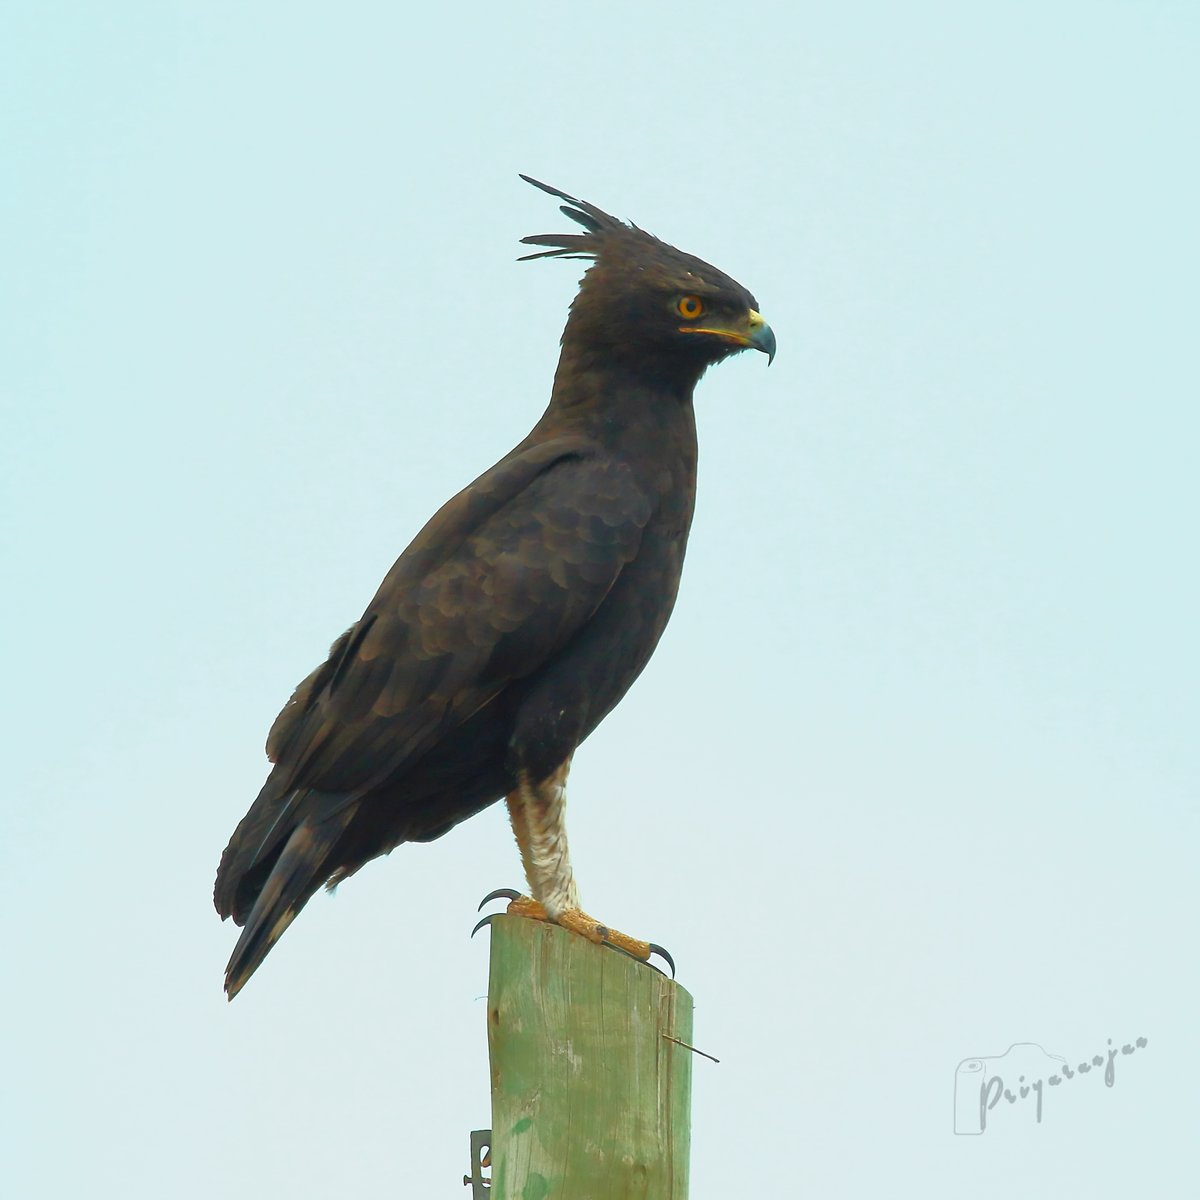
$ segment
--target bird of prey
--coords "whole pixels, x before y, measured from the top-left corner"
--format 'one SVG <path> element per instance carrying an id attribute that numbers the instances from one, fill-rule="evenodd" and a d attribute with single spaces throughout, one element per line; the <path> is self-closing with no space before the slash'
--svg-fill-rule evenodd
<path id="1" fill-rule="evenodd" d="M 402 843 L 431 841 L 499 799 L 505 797 L 530 891 L 509 907 L 646 959 L 656 947 L 610 929 L 582 911 L 569 859 L 564 820 L 566 778 L 574 752 L 628 691 L 659 642 L 675 601 L 694 504 L 697 450 L 692 391 L 708 367 L 748 347 L 775 356 L 775 338 L 749 291 L 720 270 L 564 192 L 522 175 L 522 179 L 554 197 L 583 232 L 531 235 L 523 243 L 543 248 L 523 258 L 578 258 L 590 261 L 568 315 L 549 405 L 529 436 L 437 512 L 396 561 L 360 619 L 333 644 L 327 660 L 300 683 L 269 731 L 266 753 L 274 768 L 222 855 L 213 896 L 218 913 L 244 927 L 227 967 L 225 990 L 232 1000 L 310 897 Z"/>

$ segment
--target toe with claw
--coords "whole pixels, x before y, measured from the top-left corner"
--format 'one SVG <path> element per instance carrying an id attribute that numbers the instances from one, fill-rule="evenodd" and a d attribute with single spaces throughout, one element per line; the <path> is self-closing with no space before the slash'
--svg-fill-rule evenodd
<path id="1" fill-rule="evenodd" d="M 505 899 L 510 902 L 504 912 L 508 915 L 524 916 L 540 920 L 548 920 L 547 914 L 540 904 L 512 888 L 498 888 L 487 894 L 479 903 L 476 911 L 482 911 L 485 905 L 499 899 Z M 501 914 L 493 913 L 481 919 L 474 927 L 471 933 L 472 938 L 480 929 L 490 924 L 493 918 Z"/>
<path id="2" fill-rule="evenodd" d="M 676 969 L 673 957 L 665 948 L 657 944 L 636 939 L 612 929 L 578 909 L 568 909 L 552 919 L 554 923 L 595 943 L 607 946 L 648 965 L 661 974 L 667 974 L 651 961 L 653 955 L 662 958 L 670 968 L 670 977 L 675 978 Z M 485 905 L 499 899 L 509 900 L 506 914 L 544 921 L 552 920 L 539 902 L 511 888 L 500 888 L 489 893 L 480 903 L 477 911 L 482 910 Z M 498 914 L 493 913 L 481 919 L 472 930 L 472 937 Z"/>

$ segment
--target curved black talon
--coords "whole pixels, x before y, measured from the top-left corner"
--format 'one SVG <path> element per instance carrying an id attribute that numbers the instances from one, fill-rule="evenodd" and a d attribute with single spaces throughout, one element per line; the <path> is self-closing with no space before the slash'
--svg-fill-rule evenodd
<path id="1" fill-rule="evenodd" d="M 650 953 L 659 955 L 666 961 L 670 968 L 670 978 L 674 979 L 676 975 L 676 965 L 670 953 L 663 947 L 654 943 L 649 943 Z"/>
<path id="2" fill-rule="evenodd" d="M 471 931 L 470 937 L 473 938 L 478 931 L 485 926 L 489 925 L 496 915 L 502 915 L 500 914 L 489 914 L 489 915 L 481 919 Z"/>
<path id="3" fill-rule="evenodd" d="M 500 888 L 491 892 L 482 899 L 477 907 L 477 911 L 481 911 L 485 905 L 497 899 L 503 898 L 511 901 L 515 901 L 522 898 L 521 893 L 511 888 Z"/>
<path id="4" fill-rule="evenodd" d="M 646 966 L 665 977 L 667 977 L 665 972 L 647 959 L 643 960 L 622 947 L 613 943 L 605 941 L 600 943 L 606 948 L 621 954 L 629 958 L 640 965 Z"/>
<path id="5" fill-rule="evenodd" d="M 618 952 L 641 964 L 649 967 L 666 978 L 667 974 L 648 959 L 643 960 L 622 947 L 605 940 L 602 944 L 607 948 Z M 649 943 L 650 951 L 652 955 L 656 953 L 662 957 L 669 965 L 671 969 L 670 979 L 675 979 L 675 963 L 669 952 L 664 948 L 653 943 Z"/>

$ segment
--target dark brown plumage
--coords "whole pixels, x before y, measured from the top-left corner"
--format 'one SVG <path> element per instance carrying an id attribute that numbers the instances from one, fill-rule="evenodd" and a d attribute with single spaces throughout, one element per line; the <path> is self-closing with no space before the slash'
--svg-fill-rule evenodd
<path id="1" fill-rule="evenodd" d="M 691 393 L 706 367 L 748 346 L 774 354 L 774 339 L 749 292 L 724 273 L 585 203 L 529 178 L 532 184 L 566 202 L 560 210 L 586 231 L 524 238 L 541 250 L 525 257 L 582 257 L 591 260 L 567 319 L 550 405 L 529 435 L 497 464 L 444 505 L 398 559 L 359 621 L 333 644 L 328 660 L 300 684 L 270 730 L 266 749 L 274 768 L 221 858 L 214 895 L 217 912 L 245 927 L 227 968 L 226 989 L 232 999 L 311 895 L 406 841 L 429 841 L 506 795 L 534 898 L 561 924 L 578 909 L 562 825 L 563 786 L 572 753 L 623 696 L 654 650 L 674 604 L 694 502 L 697 446 Z"/>

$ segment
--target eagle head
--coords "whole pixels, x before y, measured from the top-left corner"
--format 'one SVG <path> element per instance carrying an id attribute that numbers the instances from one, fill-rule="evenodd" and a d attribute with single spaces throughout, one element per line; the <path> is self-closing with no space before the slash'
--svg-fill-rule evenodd
<path id="1" fill-rule="evenodd" d="M 549 248 L 522 257 L 528 259 L 555 257 L 590 260 L 591 265 L 581 281 L 563 336 L 563 346 L 642 375 L 662 377 L 693 385 L 707 367 L 747 348 L 761 350 L 772 361 L 777 347 L 772 330 L 759 313 L 756 299 L 745 287 L 715 267 L 664 242 L 636 226 L 622 222 L 594 206 L 522 174 L 525 181 L 566 202 L 559 210 L 584 227 L 585 233 L 541 234 L 523 238 L 522 243 Z"/>

